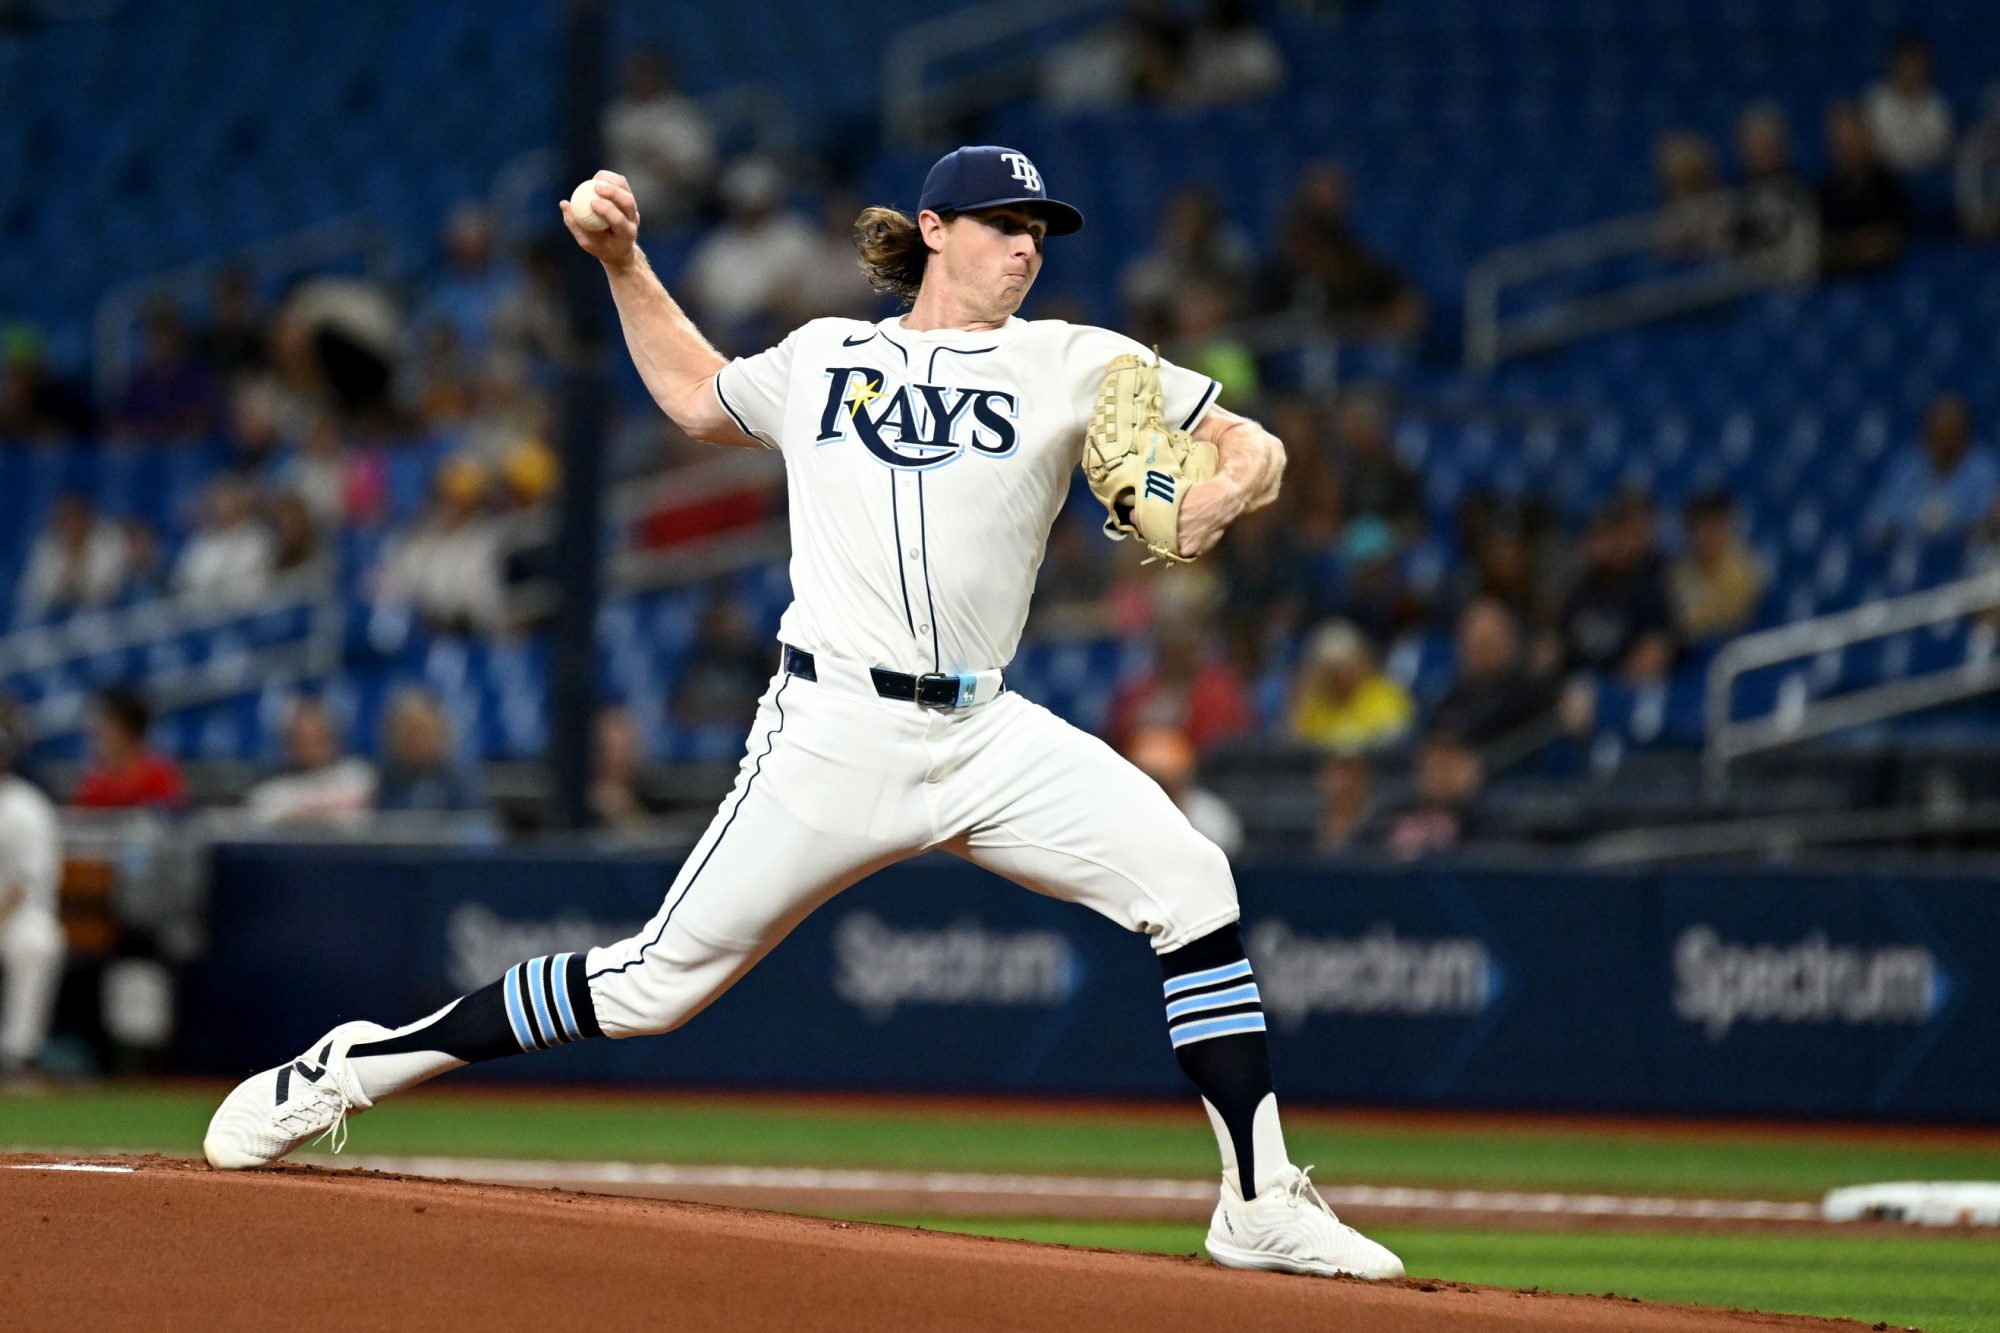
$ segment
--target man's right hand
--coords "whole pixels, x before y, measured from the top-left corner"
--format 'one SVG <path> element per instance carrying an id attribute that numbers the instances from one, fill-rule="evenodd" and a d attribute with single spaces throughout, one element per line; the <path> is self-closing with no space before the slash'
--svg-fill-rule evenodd
<path id="1" fill-rule="evenodd" d="M 597 212 L 611 224 L 603 230 L 589 230 L 579 225 L 567 197 L 559 204 L 566 226 L 580 247 L 608 267 L 617 268 L 630 263 L 637 250 L 636 240 L 640 218 L 637 204 L 626 177 L 610 170 L 601 170 L 593 177 L 598 186 Z"/>

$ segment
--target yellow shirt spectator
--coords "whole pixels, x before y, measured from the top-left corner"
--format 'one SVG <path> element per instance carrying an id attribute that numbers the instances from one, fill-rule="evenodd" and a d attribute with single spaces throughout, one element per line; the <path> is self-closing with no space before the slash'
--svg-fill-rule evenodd
<path id="1" fill-rule="evenodd" d="M 1406 689 L 1375 667 L 1368 643 L 1359 630 L 1345 621 L 1334 621 L 1316 630 L 1306 649 L 1291 714 L 1291 733 L 1295 739 L 1347 754 L 1395 743 L 1408 731 L 1415 717 L 1414 703 Z"/>

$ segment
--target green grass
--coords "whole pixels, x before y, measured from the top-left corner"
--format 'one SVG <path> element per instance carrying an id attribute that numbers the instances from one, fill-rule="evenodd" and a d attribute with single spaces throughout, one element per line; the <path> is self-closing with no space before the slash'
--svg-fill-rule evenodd
<path id="1" fill-rule="evenodd" d="M 397 1100 L 357 1122 L 350 1150 L 358 1153 L 486 1156 L 1201 1177 L 1215 1170 L 1214 1145 L 1203 1116 L 1127 1118 L 1101 1111 L 1043 1123 L 1012 1114 L 962 1108 L 899 1112 L 619 1097 L 512 1096 L 497 1098 L 423 1092 Z M 1813 1137 L 1785 1141 L 1764 1135 L 1679 1137 L 1586 1132 L 1556 1124 L 1504 1134 L 1443 1129 L 1341 1128 L 1300 1119 L 1289 1130 L 1294 1158 L 1318 1165 L 1317 1177 L 1328 1182 L 1807 1198 L 1842 1184 L 1910 1178 L 2000 1179 L 2000 1147 L 1857 1143 Z M 53 1149 L 124 1149 L 194 1154 L 218 1092 L 116 1087 L 39 1097 L 0 1098 L 0 1146 Z"/>
<path id="2" fill-rule="evenodd" d="M 1122 1116 L 1106 1109 L 1049 1119 L 975 1107 L 822 1107 L 623 1096 L 508 1095 L 425 1090 L 373 1112 L 356 1126 L 350 1151 L 367 1154 L 485 1156 L 1207 1177 L 1215 1170 L 1214 1144 L 1202 1116 Z M 1395 1229 L 1377 1232 L 1419 1273 L 1500 1286 L 1619 1293 L 1648 1299 L 1851 1317 L 1950 1333 L 2000 1328 L 2000 1241 L 1982 1237 L 1710 1233 L 1566 1232 Z M 2000 1149 L 1898 1141 L 1876 1144 L 1824 1135 L 1609 1133 L 1549 1123 L 1501 1134 L 1429 1122 L 1402 1131 L 1376 1122 L 1351 1128 L 1301 1115 L 1290 1126 L 1293 1154 L 1329 1182 L 1810 1198 L 1835 1185 L 1907 1178 L 2000 1179 Z M 126 1085 L 38 1096 L 0 1097 L 0 1148 L 194 1152 L 220 1090 Z M 1167 1224 L 881 1218 L 943 1229 L 1124 1249 L 1190 1254 L 1199 1249 L 1201 1227 Z"/>
<path id="3" fill-rule="evenodd" d="M 1852 1237 L 1773 1233 L 1535 1232 L 1381 1228 L 1370 1233 L 1400 1254 L 1414 1275 L 1437 1275 L 1468 1283 L 1586 1293 L 1613 1292 L 1642 1299 L 1849 1318 L 1922 1328 L 1933 1333 L 1991 1333 L 2000 1323 L 2000 1240 L 1934 1235 Z M 1198 1253 L 1203 1233 L 1199 1225 L 1005 1220 L 977 1221 L 871 1216 L 865 1220 L 1075 1245 L 1187 1255 Z"/>

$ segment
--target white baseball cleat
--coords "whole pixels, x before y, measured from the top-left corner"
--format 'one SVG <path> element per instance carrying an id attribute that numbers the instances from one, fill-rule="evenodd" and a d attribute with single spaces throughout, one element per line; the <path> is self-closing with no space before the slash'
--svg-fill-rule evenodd
<path id="1" fill-rule="evenodd" d="M 1347 1275 L 1373 1281 L 1403 1277 L 1404 1265 L 1394 1253 L 1340 1222 L 1310 1181 L 1308 1168 L 1287 1167 L 1280 1181 L 1247 1202 L 1226 1178 L 1206 1241 L 1206 1249 L 1217 1263 L 1234 1268 L 1259 1269 L 1325 1276 Z"/>
<path id="2" fill-rule="evenodd" d="M 331 1135 L 336 1154 L 344 1146 L 346 1118 L 372 1107 L 347 1066 L 346 1053 L 354 1043 L 388 1037 L 391 1030 L 370 1022 L 358 1021 L 339 1025 L 296 1060 L 255 1075 L 241 1083 L 225 1098 L 212 1118 L 203 1143 L 206 1159 L 214 1168 L 234 1170 L 266 1166 L 286 1156 L 308 1140 Z"/>

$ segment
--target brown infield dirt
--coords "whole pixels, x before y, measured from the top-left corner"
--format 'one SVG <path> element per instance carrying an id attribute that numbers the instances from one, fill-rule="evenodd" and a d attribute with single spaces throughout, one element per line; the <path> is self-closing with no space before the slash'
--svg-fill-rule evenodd
<path id="1" fill-rule="evenodd" d="M 1325 1328 L 1347 1331 L 1810 1329 L 1862 1329 L 1852 1322 L 1481 1287 L 1421 1278 L 1381 1284 L 1228 1271 L 1201 1260 L 1040 1245 L 674 1202 L 293 1167 L 231 1174 L 171 1158 L 20 1155 L 0 1158 L 0 1323 L 9 1329 L 542 1328 L 619 1325 L 704 1329 L 862 1329 L 1177 1330 Z M 10 1169 L 55 1160 L 132 1168 L 128 1173 Z"/>

